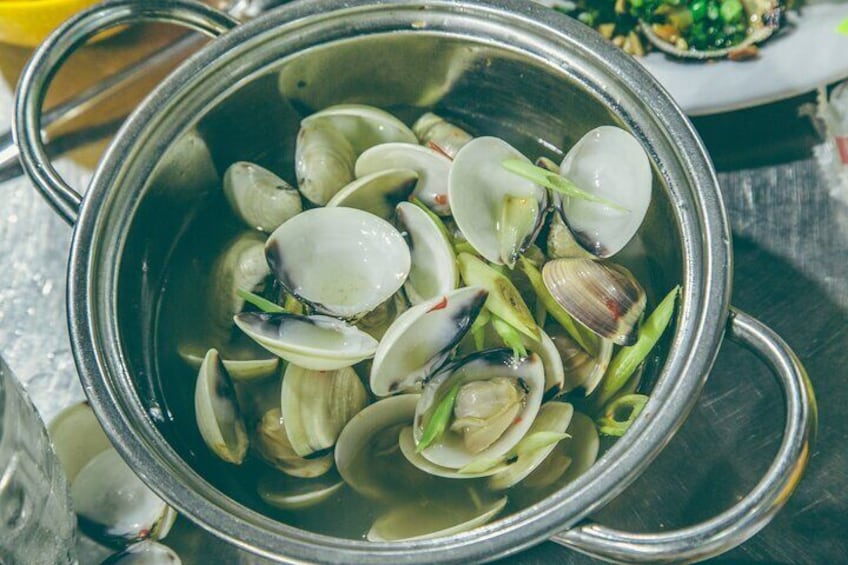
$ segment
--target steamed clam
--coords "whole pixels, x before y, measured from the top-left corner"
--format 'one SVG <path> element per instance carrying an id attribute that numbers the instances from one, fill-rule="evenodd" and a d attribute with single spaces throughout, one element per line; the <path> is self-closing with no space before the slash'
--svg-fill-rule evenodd
<path id="1" fill-rule="evenodd" d="M 506 140 L 488 136 L 475 137 L 431 112 L 420 117 L 412 128 L 379 108 L 348 103 L 324 109 L 303 119 L 295 156 L 300 192 L 312 203 L 274 227 L 262 246 L 263 234 L 242 235 L 251 258 L 249 275 L 221 286 L 221 345 L 225 360 L 212 348 L 200 364 L 195 390 L 198 428 L 209 449 L 224 461 L 244 465 L 238 471 L 263 503 L 293 517 L 302 509 L 354 502 L 368 507 L 359 535 L 371 540 L 423 539 L 472 529 L 566 483 L 594 463 L 599 446 L 594 417 L 607 403 L 584 399 L 616 369 L 615 354 L 652 330 L 640 324 L 647 296 L 634 275 L 614 261 L 632 266 L 633 238 L 651 201 L 651 167 L 637 139 L 609 125 L 592 131 L 569 150 L 561 166 L 542 157 L 536 166 Z M 235 164 L 231 176 L 244 173 L 248 165 Z M 200 357 L 187 354 L 180 351 L 191 364 Z M 628 246 L 619 258 L 608 257 Z"/>
<path id="2" fill-rule="evenodd" d="M 285 181 L 266 169 L 252 163 L 238 162 L 230 166 L 224 174 L 223 185 L 224 193 L 234 212 L 248 227 L 271 233 L 284 222 L 302 211 L 302 204 L 299 192 Z"/>
<path id="3" fill-rule="evenodd" d="M 176 518 L 176 512 L 147 487 L 130 468 L 111 445 L 88 404 L 81 403 L 65 409 L 50 424 L 49 431 L 59 460 L 68 479 L 71 497 L 81 528 L 90 536 L 100 542 L 120 547 L 139 540 L 165 538 Z"/>

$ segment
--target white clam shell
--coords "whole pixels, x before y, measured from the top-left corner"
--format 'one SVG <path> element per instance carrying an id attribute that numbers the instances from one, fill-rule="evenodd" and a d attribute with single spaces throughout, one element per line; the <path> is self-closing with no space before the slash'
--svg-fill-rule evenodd
<path id="1" fill-rule="evenodd" d="M 392 142 L 417 143 L 417 139 L 414 133 L 406 125 L 393 115 L 377 107 L 359 104 L 340 104 L 328 107 L 302 120 L 301 125 L 307 126 L 320 122 L 330 125 L 348 141 L 357 155 L 375 145 Z"/>
<path id="2" fill-rule="evenodd" d="M 196 383 L 194 399 L 197 425 L 202 438 L 211 451 L 223 460 L 237 465 L 242 463 L 248 448 L 248 441 L 246 427 L 243 421 L 233 385 L 215 349 L 209 349 L 200 367 Z"/>
<path id="3" fill-rule="evenodd" d="M 591 418 L 579 412 L 574 412 L 566 430 L 569 437 L 559 442 L 544 461 L 540 464 L 522 481 L 522 485 L 533 488 L 560 487 L 575 479 L 588 470 L 596 461 L 600 445 L 600 439 L 595 425 Z"/>
<path id="4" fill-rule="evenodd" d="M 288 437 L 280 408 L 279 407 L 266 410 L 255 430 L 253 445 L 256 453 L 267 463 L 276 469 L 292 477 L 307 479 L 319 477 L 329 472 L 333 465 L 333 455 L 329 454 L 319 457 L 306 459 L 298 455 L 294 450 Z"/>
<path id="5" fill-rule="evenodd" d="M 338 492 L 344 487 L 344 482 L 336 476 L 319 479 L 298 479 L 290 477 L 275 475 L 265 475 L 259 482 L 257 491 L 261 499 L 267 504 L 283 510 L 300 510 L 311 507 L 326 501 Z"/>
<path id="6" fill-rule="evenodd" d="M 102 428 L 88 402 L 81 402 L 65 409 L 57 415 L 47 428 L 58 458 L 66 475 L 69 485 L 73 482 L 80 470 L 92 460 L 98 454 L 112 447 L 111 443 Z"/>
<path id="7" fill-rule="evenodd" d="M 331 447 L 335 444 L 340 433 L 349 420 L 366 406 L 368 399 L 366 390 L 355 371 L 350 366 L 333 371 L 312 371 L 290 363 L 284 375 L 281 392 L 281 410 L 287 436 L 293 449 L 299 456 L 304 457 Z"/>
<path id="8" fill-rule="evenodd" d="M 327 207 L 347 207 L 359 209 L 368 212 L 385 219 L 389 219 L 393 214 L 395 205 L 399 202 L 406 200 L 413 191 L 418 181 L 418 173 L 410 169 L 385 169 L 356 179 L 342 189 L 327 203 Z"/>
<path id="9" fill-rule="evenodd" d="M 617 210 L 607 205 L 563 195 L 559 196 L 560 208 L 566 223 L 577 240 L 584 247 L 596 255 L 603 258 L 614 255 L 627 244 L 639 228 L 650 205 L 652 186 L 652 171 L 647 155 L 641 145 L 631 134 L 615 126 L 601 126 L 589 132 L 570 149 L 561 164 L 560 173 L 583 190 L 616 203 L 629 211 Z"/>
<path id="10" fill-rule="evenodd" d="M 112 555 L 101 563 L 101 565 L 181 565 L 181 560 L 175 551 L 166 546 L 151 540 L 146 540 L 132 544 L 121 552 Z"/>
<path id="11" fill-rule="evenodd" d="M 453 159 L 458 151 L 473 138 L 470 134 L 436 114 L 428 112 L 424 114 L 413 124 L 412 129 L 422 144 L 431 148 Z"/>
<path id="12" fill-rule="evenodd" d="M 509 463 L 507 468 L 491 476 L 486 483 L 492 490 L 501 490 L 509 488 L 519 483 L 536 469 L 556 448 L 559 442 L 551 443 L 542 447 L 535 448 L 530 445 L 533 441 L 534 434 L 542 432 L 565 433 L 574 414 L 574 410 L 571 404 L 554 401 L 543 405 L 529 430 L 513 450 L 516 455 Z"/>
<path id="13" fill-rule="evenodd" d="M 452 161 L 445 156 L 429 148 L 409 143 L 386 143 L 369 148 L 356 160 L 355 175 L 359 177 L 389 168 L 403 168 L 415 170 L 419 175 L 419 182 L 413 194 L 439 215 L 449 215 L 451 211 L 448 201 L 448 178 Z"/>
<path id="14" fill-rule="evenodd" d="M 279 368 L 280 362 L 280 357 L 271 357 L 262 359 L 222 359 L 223 365 L 234 382 L 246 382 L 262 380 L 270 377 L 276 374 Z M 199 370 L 204 357 L 191 349 L 181 347 L 178 351 L 181 358 L 194 370 Z"/>
<path id="15" fill-rule="evenodd" d="M 398 451 L 398 435 L 401 428 L 412 423 L 419 394 L 406 394 L 385 398 L 365 408 L 351 419 L 340 434 L 335 447 L 335 459 L 337 470 L 347 484 L 361 495 L 377 500 L 392 500 L 405 498 L 413 485 L 420 491 L 427 491 L 438 487 L 433 477 L 420 471 L 409 464 Z M 430 485 L 419 490 L 416 485 Z"/>
<path id="16" fill-rule="evenodd" d="M 79 517 L 81 528 L 94 538 L 103 541 L 126 543 L 147 538 L 160 539 L 166 536 L 177 514 L 140 480 L 114 449 L 110 448 L 95 456 L 78 474 L 71 485 L 70 492 L 74 507 Z"/>
<path id="17" fill-rule="evenodd" d="M 360 361 L 373 357 L 377 348 L 377 341 L 366 333 L 342 321 L 328 316 L 316 315 L 308 317 L 282 313 L 278 314 L 266 314 L 253 312 L 238 314 L 234 319 L 237 326 L 260 345 L 272 353 L 289 362 L 311 370 L 333 370 L 353 365 Z"/>
<path id="18" fill-rule="evenodd" d="M 427 382 L 417 407 L 413 431 L 416 444 L 421 441 L 425 417 L 457 382 L 467 383 L 502 377 L 519 381 L 526 390 L 524 405 L 515 420 L 497 440 L 488 447 L 476 454 L 469 453 L 465 448 L 460 435 L 448 429 L 440 438 L 422 451 L 421 455 L 433 463 L 442 467 L 457 469 L 465 467 L 475 460 L 497 460 L 517 444 L 532 424 L 540 407 L 545 386 L 544 368 L 539 356 L 533 353 L 522 359 L 515 360 L 511 350 L 497 349 L 470 355 L 444 368 Z"/>
<path id="19" fill-rule="evenodd" d="M 456 258 L 452 245 L 433 220 L 426 212 L 415 205 L 407 202 L 400 202 L 396 208 L 396 215 L 399 223 L 406 233 L 410 243 L 411 255 L 411 272 L 403 287 L 410 302 L 414 305 L 446 293 L 456 288 L 459 282 L 459 274 L 456 262 Z"/>
<path id="20" fill-rule="evenodd" d="M 552 340 L 565 371 L 565 379 L 561 388 L 562 393 L 566 393 L 581 389 L 584 397 L 591 394 L 599 384 L 605 373 L 611 359 L 613 351 L 613 342 L 604 338 L 599 341 L 599 352 L 594 356 L 587 352 L 569 336 L 563 333 L 552 336 Z"/>
<path id="21" fill-rule="evenodd" d="M 330 124 L 321 120 L 303 124 L 298 134 L 296 145 L 295 168 L 299 191 L 311 202 L 318 205 L 324 205 L 342 188 L 353 180 L 356 155 L 353 148 L 346 138 Z"/>
<path id="22" fill-rule="evenodd" d="M 370 374 L 370 388 L 375 395 L 380 396 L 417 390 L 422 382 L 443 362 L 469 329 L 485 303 L 487 296 L 486 291 L 479 287 L 465 287 L 412 307 L 396 319 L 385 333 L 376 351 Z"/>
<path id="23" fill-rule="evenodd" d="M 226 170 L 223 181 L 223 191 L 233 211 L 248 227 L 270 233 L 280 225 L 303 210 L 300 194 L 296 189 L 273 173 L 255 164 L 247 162 L 236 162 Z"/>
<path id="24" fill-rule="evenodd" d="M 411 258 L 409 248 L 398 230 L 386 221 L 374 215 L 357 209 L 332 207 L 314 209 L 299 214 L 278 228 L 270 237 L 266 245 L 266 256 L 275 276 L 294 295 L 313 306 L 319 312 L 343 318 L 356 318 L 372 310 L 387 300 L 401 288 L 411 269 Z"/>
<path id="25" fill-rule="evenodd" d="M 417 451 L 412 426 L 409 426 L 402 429 L 399 437 L 399 443 L 400 449 L 407 461 L 417 468 L 433 476 L 451 479 L 472 479 L 488 477 L 506 469 L 506 466 L 501 462 L 494 462 L 482 469 L 473 471 L 463 470 L 445 467 L 438 465 L 427 459 Z"/>
<path id="26" fill-rule="evenodd" d="M 501 235 L 505 228 L 500 224 L 504 203 L 507 198 L 526 199 L 538 208 L 538 221 L 520 237 L 522 247 L 529 245 L 543 218 L 543 211 L 547 200 L 546 191 L 532 182 L 505 169 L 501 163 L 508 159 L 519 159 L 531 163 L 520 152 L 501 139 L 488 136 L 473 139 L 456 154 L 449 176 L 449 193 L 450 207 L 455 221 L 471 245 L 487 260 L 496 264 L 512 263 L 513 258 L 502 256 Z"/>
<path id="27" fill-rule="evenodd" d="M 508 498 L 504 497 L 479 508 L 475 507 L 472 500 L 455 500 L 451 503 L 444 502 L 440 504 L 424 503 L 413 503 L 394 508 L 377 519 L 366 536 L 369 541 L 382 541 L 417 540 L 451 536 L 486 524 L 501 512 L 508 502 Z"/>

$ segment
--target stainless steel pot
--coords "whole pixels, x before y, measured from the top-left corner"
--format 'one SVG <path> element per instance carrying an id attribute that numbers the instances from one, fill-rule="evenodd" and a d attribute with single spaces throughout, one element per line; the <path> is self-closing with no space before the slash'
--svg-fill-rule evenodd
<path id="1" fill-rule="evenodd" d="M 197 524 L 245 549 L 284 560 L 348 563 L 466 563 L 508 555 L 548 538 L 573 549 L 605 559 L 648 562 L 699 560 L 738 545 L 765 525 L 796 487 L 808 459 L 816 415 L 812 390 L 798 359 L 778 336 L 745 314 L 730 310 L 731 250 L 729 229 L 712 166 L 691 124 L 640 64 L 609 45 L 586 27 L 532 3 L 501 0 L 366 1 L 318 0 L 295 2 L 244 25 L 200 5 L 183 2 L 119 0 L 98 6 L 63 25 L 36 53 L 22 77 L 17 96 L 15 131 L 26 172 L 57 212 L 75 226 L 70 263 L 68 304 L 72 341 L 79 372 L 90 401 L 116 447 L 151 487 Z M 281 165 L 289 158 L 299 113 L 347 100 L 388 107 L 435 108 L 484 130 L 535 137 L 565 148 L 586 130 L 603 123 L 616 123 L 631 130 L 649 150 L 657 178 L 653 203 L 640 237 L 650 254 L 656 292 L 682 282 L 683 290 L 676 330 L 647 406 L 627 434 L 602 456 L 590 471 L 543 502 L 468 533 L 433 540 L 398 543 L 369 543 L 313 534 L 270 519 L 225 496 L 202 477 L 163 435 L 158 384 L 163 379 L 152 353 L 163 274 L 174 245 L 198 204 L 218 189 L 220 171 L 235 159 L 259 159 Z M 750 348 L 771 368 L 785 392 L 787 414 L 783 442 L 771 467 L 750 494 L 716 518 L 681 530 L 646 535 L 618 531 L 584 520 L 628 486 L 667 444 L 696 401 L 725 334 Z M 82 199 L 51 167 L 39 138 L 39 113 L 48 81 L 72 49 L 101 29 L 149 18 L 177 22 L 220 36 L 179 68 L 137 109 L 115 138 Z"/>

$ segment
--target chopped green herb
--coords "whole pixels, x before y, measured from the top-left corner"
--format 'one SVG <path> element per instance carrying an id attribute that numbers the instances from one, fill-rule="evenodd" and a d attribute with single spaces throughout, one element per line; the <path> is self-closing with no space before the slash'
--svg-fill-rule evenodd
<path id="1" fill-rule="evenodd" d="M 620 437 L 627 431 L 649 400 L 648 396 L 639 394 L 628 394 L 617 399 L 608 406 L 601 417 L 596 422 L 600 433 L 609 436 Z"/>
<path id="2" fill-rule="evenodd" d="M 522 334 L 502 319 L 496 316 L 492 316 L 492 323 L 493 327 L 503 341 L 505 345 L 513 350 L 513 355 L 515 359 L 520 359 L 527 356 L 527 350 L 524 344 Z"/>
<path id="3" fill-rule="evenodd" d="M 424 426 L 422 435 L 416 447 L 416 451 L 420 453 L 443 435 L 448 426 L 457 396 L 463 382 L 457 382 L 439 403 Z"/>
<path id="4" fill-rule="evenodd" d="M 244 289 L 237 289 L 237 295 L 249 303 L 255 306 L 265 313 L 286 313 L 287 310 L 275 303 Z"/>

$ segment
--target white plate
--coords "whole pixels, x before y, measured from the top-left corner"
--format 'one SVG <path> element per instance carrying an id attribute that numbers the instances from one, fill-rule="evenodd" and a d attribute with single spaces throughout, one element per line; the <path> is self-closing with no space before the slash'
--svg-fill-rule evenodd
<path id="1" fill-rule="evenodd" d="M 660 53 L 652 53 L 642 59 L 645 66 L 665 87 L 688 115 L 704 115 L 749 107 L 801 94 L 826 84 L 848 77 L 848 36 L 838 33 L 836 29 L 840 22 L 848 18 L 848 2 L 824 3 L 803 7 L 800 13 L 794 11 L 787 14 L 790 27 L 763 45 L 758 58 L 748 61 L 737 62 L 726 60 L 703 63 L 688 63 L 672 59 Z"/>

